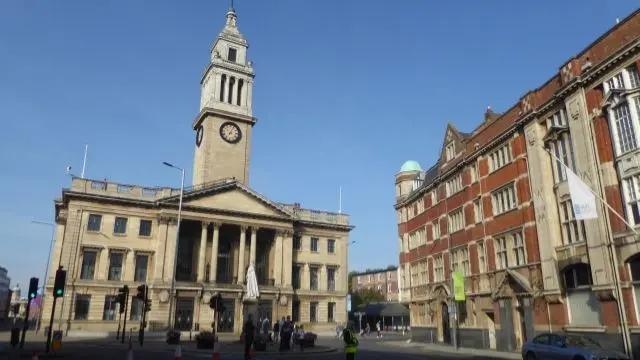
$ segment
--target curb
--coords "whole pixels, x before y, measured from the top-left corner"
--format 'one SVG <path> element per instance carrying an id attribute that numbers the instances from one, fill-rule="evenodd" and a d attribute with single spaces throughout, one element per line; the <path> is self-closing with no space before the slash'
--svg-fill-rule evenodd
<path id="1" fill-rule="evenodd" d="M 511 360 L 521 359 L 522 358 L 521 354 L 513 352 L 496 351 L 494 350 L 484 349 L 462 348 L 454 349 L 450 347 L 431 347 L 428 344 L 413 342 L 408 343 L 404 342 L 399 343 L 397 342 L 387 342 L 386 344 L 393 347 L 400 348 L 418 349 L 428 353 L 448 354 L 462 356 L 473 356 L 490 357 L 498 359 Z M 481 353 L 475 352 L 477 350 L 482 350 Z"/>
<path id="2" fill-rule="evenodd" d="M 337 352 L 338 348 L 333 348 L 327 347 L 329 348 L 317 349 L 318 350 L 300 352 L 298 351 L 285 351 L 281 352 L 277 351 L 265 352 L 255 352 L 255 357 L 261 357 L 275 355 L 278 357 L 299 356 L 305 354 L 317 354 L 330 353 Z M 184 353 L 207 354 L 214 352 L 210 349 L 185 349 L 183 346 L 182 351 Z M 244 356 L 244 350 L 240 351 L 218 352 L 222 355 Z M 167 351 L 174 351 L 176 348 L 166 348 Z"/>

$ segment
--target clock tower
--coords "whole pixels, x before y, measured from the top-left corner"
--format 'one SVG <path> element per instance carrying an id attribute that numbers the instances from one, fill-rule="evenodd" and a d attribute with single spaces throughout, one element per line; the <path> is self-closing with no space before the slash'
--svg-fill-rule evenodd
<path id="1" fill-rule="evenodd" d="M 193 185 L 209 183 L 219 179 L 234 177 L 240 182 L 248 186 L 252 129 L 256 121 L 252 114 L 252 92 L 254 73 L 252 62 L 247 60 L 248 43 L 239 31 L 237 25 L 237 17 L 234 9 L 230 8 L 226 15 L 226 24 L 213 44 L 209 63 L 201 79 L 201 91 L 200 112 L 193 124 L 195 135 L 195 149 L 193 173 Z"/>

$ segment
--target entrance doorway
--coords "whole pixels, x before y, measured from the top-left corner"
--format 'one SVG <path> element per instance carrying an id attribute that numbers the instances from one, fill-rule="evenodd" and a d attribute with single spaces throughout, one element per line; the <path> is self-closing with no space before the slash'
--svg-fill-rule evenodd
<path id="1" fill-rule="evenodd" d="M 446 344 L 450 344 L 451 342 L 450 325 L 450 318 L 448 305 L 444 302 L 442 303 L 441 304 L 441 312 L 442 335 L 443 342 Z"/>
<path id="2" fill-rule="evenodd" d="M 193 322 L 194 302 L 194 298 L 182 298 L 178 297 L 176 301 L 176 310 L 174 322 L 176 330 L 181 331 L 186 331 L 191 329 Z"/>

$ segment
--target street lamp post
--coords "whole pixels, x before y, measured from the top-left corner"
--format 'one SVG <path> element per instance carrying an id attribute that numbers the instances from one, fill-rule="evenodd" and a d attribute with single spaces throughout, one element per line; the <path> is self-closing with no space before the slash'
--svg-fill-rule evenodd
<path id="1" fill-rule="evenodd" d="M 55 224 L 47 222 L 37 221 L 33 220 L 32 223 L 34 224 L 50 226 L 52 227 L 52 236 L 50 241 L 50 245 L 45 271 L 43 283 L 43 289 L 40 302 L 38 318 L 37 316 L 36 321 L 36 326 L 35 328 L 36 334 L 39 329 L 39 327 L 43 311 L 46 290 L 46 286 L 50 261 L 52 254 L 52 250 L 55 239 L 55 232 L 56 228 Z"/>
<path id="2" fill-rule="evenodd" d="M 346 269 L 347 279 L 347 299 L 344 300 L 351 300 L 350 294 L 351 295 L 349 290 L 351 285 L 350 283 L 349 285 L 349 259 L 348 255 L 349 251 L 349 246 L 355 243 L 356 241 L 354 240 L 349 242 L 348 242 L 345 249 L 346 253 L 346 258 L 347 260 L 345 265 Z M 349 307 L 345 306 L 345 311 L 346 315 L 345 322 L 345 328 L 348 324 L 349 318 L 349 313 L 348 308 Z M 351 304 L 346 304 L 349 305 Z"/>
<path id="3" fill-rule="evenodd" d="M 181 217 L 182 205 L 184 189 L 184 181 L 185 171 L 181 168 L 167 162 L 163 162 L 164 165 L 178 170 L 181 172 L 181 183 L 179 201 L 179 205 L 177 219 L 177 224 L 174 254 L 171 278 L 171 286 L 169 307 L 168 324 L 169 329 L 173 329 L 172 313 L 173 309 L 173 304 L 175 300 L 176 282 L 176 275 L 178 252 L 179 235 L 180 231 Z"/>

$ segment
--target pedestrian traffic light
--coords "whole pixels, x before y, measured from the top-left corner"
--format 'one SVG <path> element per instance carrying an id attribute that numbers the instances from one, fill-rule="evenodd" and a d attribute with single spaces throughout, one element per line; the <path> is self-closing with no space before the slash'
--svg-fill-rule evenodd
<path id="1" fill-rule="evenodd" d="M 116 301 L 119 305 L 119 313 L 124 313 L 125 311 L 126 302 L 128 297 L 129 291 L 129 289 L 127 285 L 126 285 L 121 288 L 119 288 L 118 292 L 119 292 L 117 296 L 116 297 Z"/>
<path id="2" fill-rule="evenodd" d="M 28 293 L 28 300 L 30 301 L 36 298 L 38 290 L 38 286 L 39 280 L 38 278 L 32 277 L 30 280 L 29 288 Z"/>
<path id="3" fill-rule="evenodd" d="M 147 297 L 147 294 L 148 288 L 146 284 L 143 284 L 137 287 L 137 291 L 136 298 L 141 299 L 139 300 L 145 301 Z"/>
<path id="4" fill-rule="evenodd" d="M 61 265 L 56 272 L 54 286 L 54 297 L 59 298 L 57 297 L 62 297 L 64 294 L 64 290 L 66 281 L 66 277 L 67 271 L 63 270 Z"/>

